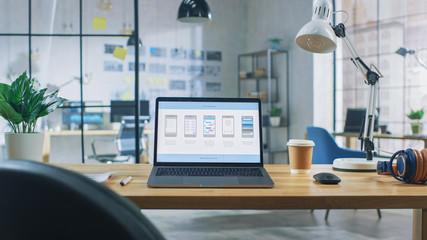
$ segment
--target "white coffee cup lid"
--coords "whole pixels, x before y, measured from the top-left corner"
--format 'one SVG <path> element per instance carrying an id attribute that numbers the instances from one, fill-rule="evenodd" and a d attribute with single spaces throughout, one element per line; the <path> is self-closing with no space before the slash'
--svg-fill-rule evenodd
<path id="1" fill-rule="evenodd" d="M 315 143 L 311 140 L 294 139 L 290 139 L 287 144 L 289 146 L 315 146 Z"/>

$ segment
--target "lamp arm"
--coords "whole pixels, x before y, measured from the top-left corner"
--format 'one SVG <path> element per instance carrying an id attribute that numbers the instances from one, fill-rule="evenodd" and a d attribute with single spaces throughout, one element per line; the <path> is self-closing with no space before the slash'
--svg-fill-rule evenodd
<path id="1" fill-rule="evenodd" d="M 337 37 L 342 39 L 345 44 L 351 55 L 351 60 L 360 71 L 364 77 L 365 84 L 369 85 L 370 87 L 368 105 L 366 111 L 365 120 L 361 130 L 359 138 L 361 141 L 361 147 L 367 154 L 367 160 L 373 160 L 373 154 L 374 148 L 373 137 L 374 123 L 375 117 L 376 101 L 378 94 L 378 84 L 379 78 L 384 77 L 375 66 L 371 65 L 377 71 L 374 71 L 366 65 L 362 59 L 359 56 L 350 39 L 346 37 L 344 24 L 341 23 L 335 26 L 331 26 L 335 33 Z M 363 137 L 362 134 L 362 129 L 363 131 Z"/>
<path id="2" fill-rule="evenodd" d="M 347 38 L 345 30 L 345 26 L 343 23 L 339 23 L 339 24 L 335 26 L 331 26 L 335 33 L 337 37 L 342 39 L 345 44 L 351 55 L 351 59 L 354 64 L 360 71 L 364 77 L 365 79 L 365 83 L 369 85 L 374 85 L 379 79 L 382 75 L 374 65 L 371 65 L 371 67 L 374 67 L 377 72 L 371 70 L 359 56 L 357 52 L 349 38 Z"/>
<path id="3" fill-rule="evenodd" d="M 420 65 L 426 69 L 427 69 L 427 65 L 420 59 L 416 53 L 414 54 L 416 59 Z"/>

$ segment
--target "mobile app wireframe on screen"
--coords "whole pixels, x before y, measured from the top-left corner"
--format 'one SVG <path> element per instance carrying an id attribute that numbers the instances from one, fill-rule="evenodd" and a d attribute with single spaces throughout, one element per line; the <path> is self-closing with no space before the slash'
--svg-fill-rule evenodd
<path id="1" fill-rule="evenodd" d="M 158 116 L 157 162 L 205 162 L 230 163 L 236 162 L 260 163 L 260 145 L 259 114 L 258 103 L 254 102 L 185 102 L 159 101 Z"/>

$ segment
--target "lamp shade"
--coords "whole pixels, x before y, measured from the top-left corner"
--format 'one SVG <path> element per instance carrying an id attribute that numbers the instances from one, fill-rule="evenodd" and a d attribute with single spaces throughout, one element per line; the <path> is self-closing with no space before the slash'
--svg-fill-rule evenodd
<path id="1" fill-rule="evenodd" d="M 127 46 L 136 46 L 136 36 L 135 31 L 132 31 L 132 33 L 127 42 Z M 139 48 L 140 47 L 142 46 L 142 42 L 141 39 L 138 39 Z"/>
<path id="2" fill-rule="evenodd" d="M 307 51 L 315 53 L 327 53 L 332 52 L 336 50 L 336 37 L 334 32 L 332 28 L 329 24 L 329 19 L 332 14 L 331 7 L 331 3 L 326 0 L 317 1 L 317 2 L 314 8 L 312 19 L 309 23 L 305 24 L 299 31 L 297 35 L 295 40 L 297 45 L 301 48 Z"/>
<path id="3" fill-rule="evenodd" d="M 180 6 L 178 11 L 178 15 L 177 19 L 182 22 L 193 23 L 203 23 L 212 21 L 210 9 L 206 1 L 204 0 L 183 0 Z"/>

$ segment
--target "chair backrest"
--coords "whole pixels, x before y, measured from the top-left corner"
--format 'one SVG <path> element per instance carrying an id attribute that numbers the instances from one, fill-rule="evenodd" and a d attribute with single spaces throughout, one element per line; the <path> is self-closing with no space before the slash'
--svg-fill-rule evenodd
<path id="1" fill-rule="evenodd" d="M 134 156 L 135 154 L 135 121 L 133 120 L 124 120 L 121 122 L 121 126 L 117 141 L 117 147 L 120 155 L 130 155 Z M 139 134 L 140 138 L 142 137 L 143 129 L 145 125 L 143 122 L 140 122 L 139 127 Z M 139 144 L 140 146 L 140 155 L 142 151 L 142 145 L 141 140 Z"/>
<path id="2" fill-rule="evenodd" d="M 158 230 L 142 214 L 139 208 L 127 199 L 116 194 L 105 186 L 77 173 L 53 166 L 32 161 L 20 160 L 5 160 L 0 162 L 0 188 L 1 192 L 0 203 L 0 231 L 2 239 L 164 239 Z"/>
<path id="3" fill-rule="evenodd" d="M 332 164 L 336 158 L 340 158 L 351 157 L 360 158 L 367 157 L 365 152 L 348 149 L 344 149 L 338 146 L 334 138 L 328 131 L 323 128 L 311 126 L 307 126 L 307 133 L 308 139 L 314 141 L 315 145 L 313 149 L 313 164 Z"/>

